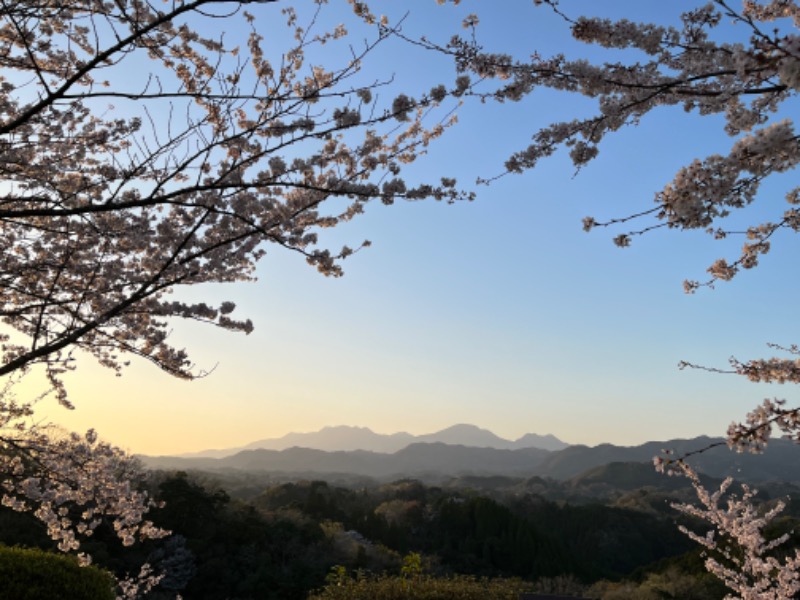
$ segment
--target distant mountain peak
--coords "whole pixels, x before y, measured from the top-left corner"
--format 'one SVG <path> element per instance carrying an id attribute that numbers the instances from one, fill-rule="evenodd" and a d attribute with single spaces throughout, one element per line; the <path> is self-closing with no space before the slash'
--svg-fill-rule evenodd
<path id="1" fill-rule="evenodd" d="M 553 451 L 563 450 L 571 445 L 566 443 L 555 436 L 551 434 L 540 435 L 532 433 L 528 433 L 514 441 L 514 448 L 536 447 Z"/>
<path id="2" fill-rule="evenodd" d="M 485 428 L 481 428 L 473 424 L 459 423 L 460 424 L 455 424 L 437 432 L 438 433 L 450 432 L 455 431 L 467 431 L 472 432 L 477 431 L 489 433 L 493 433 Z"/>
<path id="3" fill-rule="evenodd" d="M 319 432 L 332 431 L 357 431 L 361 432 L 374 433 L 371 429 L 367 427 L 346 425 L 331 425 L 325 426 Z"/>

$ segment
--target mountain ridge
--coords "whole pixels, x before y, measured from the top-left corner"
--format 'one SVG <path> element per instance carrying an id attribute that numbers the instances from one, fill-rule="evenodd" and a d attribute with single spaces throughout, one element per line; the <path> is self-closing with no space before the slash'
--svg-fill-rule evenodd
<path id="1" fill-rule="evenodd" d="M 591 448 L 587 446 L 571 446 L 557 452 L 535 448 L 503 449 L 447 444 L 440 442 L 427 443 L 417 442 L 391 454 L 360 450 L 354 451 L 326 451 L 296 447 L 283 450 L 251 449 L 223 458 L 195 457 L 140 457 L 147 467 L 157 469 L 231 470 L 322 475 L 341 473 L 385 479 L 437 475 L 444 477 L 479 475 L 534 476 L 563 481 L 585 474 L 592 469 L 612 463 L 648 463 L 665 448 L 672 448 L 677 456 L 682 456 L 713 445 L 722 438 L 699 437 L 688 440 L 679 439 L 661 442 L 648 442 L 639 446 L 627 447 L 604 444 Z M 691 464 L 702 475 L 720 478 L 731 476 L 740 481 L 750 482 L 773 481 L 800 482 L 800 446 L 785 440 L 773 440 L 763 455 L 739 454 L 730 451 L 724 445 L 711 448 L 692 457 Z"/>
<path id="2" fill-rule="evenodd" d="M 440 442 L 445 444 L 511 450 L 526 448 L 537 448 L 553 451 L 569 447 L 569 445 L 551 434 L 541 435 L 533 433 L 528 433 L 515 440 L 505 439 L 488 430 L 469 424 L 457 424 L 429 434 L 415 435 L 404 432 L 389 434 L 377 433 L 366 427 L 350 426 L 345 425 L 324 427 L 318 431 L 301 433 L 291 432 L 277 438 L 264 438 L 239 447 L 223 449 L 212 449 L 178 455 L 182 458 L 225 458 L 246 450 L 263 449 L 280 451 L 295 447 L 307 448 L 329 452 L 362 450 L 387 454 L 391 454 L 415 443 L 435 443 Z"/>

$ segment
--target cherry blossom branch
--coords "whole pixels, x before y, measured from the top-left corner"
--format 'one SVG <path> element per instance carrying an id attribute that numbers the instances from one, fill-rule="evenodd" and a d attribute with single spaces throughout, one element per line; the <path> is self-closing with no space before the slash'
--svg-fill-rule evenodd
<path id="1" fill-rule="evenodd" d="M 273 2 L 277 0 L 195 0 L 184 4 L 174 4 L 171 11 L 164 13 L 157 13 L 154 19 L 142 27 L 137 23 L 133 32 L 105 50 L 97 53 L 95 57 L 80 67 L 57 89 L 49 93 L 39 102 L 31 106 L 16 117 L 4 123 L 0 123 L 0 135 L 12 132 L 61 98 L 70 89 L 80 82 L 85 76 L 111 58 L 126 47 L 134 45 L 139 40 L 144 39 L 147 34 L 169 23 L 182 15 L 195 12 L 204 5 L 214 3 L 233 3 L 237 5 L 244 5 L 257 2 Z"/>
<path id="2" fill-rule="evenodd" d="M 689 478 L 700 502 L 700 506 L 683 503 L 672 504 L 673 508 L 686 515 L 702 520 L 712 527 L 702 536 L 681 525 L 679 529 L 706 550 L 705 568 L 718 578 L 742 600 L 778 600 L 795 597 L 800 590 L 800 550 L 783 558 L 776 557 L 774 551 L 787 542 L 790 535 L 785 534 L 769 539 L 765 536 L 764 530 L 785 509 L 785 502 L 779 501 L 770 509 L 760 510 L 752 503 L 758 491 L 743 484 L 741 497 L 728 493 L 734 480 L 726 478 L 717 491 L 709 493 L 701 483 L 698 474 L 683 461 L 679 466 L 681 474 Z M 724 498 L 725 506 L 720 506 Z"/>

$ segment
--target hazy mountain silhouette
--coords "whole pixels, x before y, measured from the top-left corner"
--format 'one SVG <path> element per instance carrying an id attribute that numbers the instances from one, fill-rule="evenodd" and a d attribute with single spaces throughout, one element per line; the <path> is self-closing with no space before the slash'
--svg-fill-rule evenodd
<path id="1" fill-rule="evenodd" d="M 185 457 L 200 457 L 221 458 L 233 455 L 244 450 L 256 449 L 283 450 L 295 447 L 314 449 L 331 452 L 361 450 L 382 453 L 394 453 L 414 443 L 441 443 L 474 447 L 502 449 L 540 448 L 547 450 L 560 450 L 569 446 L 551 434 L 543 436 L 529 433 L 514 441 L 502 438 L 487 430 L 471 425 L 459 424 L 434 433 L 417 436 L 404 432 L 389 434 L 379 434 L 365 427 L 339 426 L 326 427 L 317 432 L 299 433 L 290 433 L 278 438 L 262 439 L 237 448 L 210 450 L 181 455 Z"/>
<path id="2" fill-rule="evenodd" d="M 534 448 L 539 448 L 552 451 L 556 451 L 564 449 L 571 446 L 551 434 L 541 435 L 532 433 L 528 433 L 513 442 L 511 449 Z"/>
<path id="3" fill-rule="evenodd" d="M 700 473 L 719 478 L 730 476 L 738 480 L 755 482 L 771 480 L 800 481 L 800 446 L 787 440 L 776 439 L 771 441 L 764 455 L 732 452 L 723 444 L 693 456 L 687 461 Z M 615 462 L 632 462 L 649 463 L 666 448 L 672 449 L 677 457 L 723 442 L 722 438 L 711 438 L 702 436 L 694 439 L 650 442 L 638 446 L 624 447 L 602 444 L 595 447 L 571 446 L 561 451 L 549 454 L 537 467 L 535 474 L 561 480 L 572 478 L 593 468 Z"/>
<path id="4" fill-rule="evenodd" d="M 458 424 L 434 433 L 417 436 L 415 441 L 423 443 L 442 443 L 452 445 L 459 445 L 480 448 L 510 449 L 514 445 L 512 441 L 499 437 L 490 431 L 473 425 L 463 424 Z"/>
<path id="5" fill-rule="evenodd" d="M 648 487 L 670 489 L 688 488 L 691 484 L 687 478 L 681 477 L 667 477 L 657 472 L 651 463 L 637 462 L 614 462 L 591 468 L 565 481 L 572 488 L 603 487 L 614 490 L 633 490 Z"/>
<path id="6" fill-rule="evenodd" d="M 526 475 L 550 452 L 542 449 L 531 448 L 516 450 L 504 450 L 450 445 L 442 443 L 414 443 L 392 454 L 373 452 L 360 450 L 327 452 L 319 450 L 295 447 L 284 450 L 255 449 L 242 451 L 232 456 L 221 458 L 197 457 L 141 457 L 148 468 L 217 470 L 226 469 L 324 474 L 333 473 L 345 473 L 380 478 L 402 477 L 407 475 L 463 473 L 481 475 L 500 473 L 512 475 Z"/>
<path id="7" fill-rule="evenodd" d="M 301 433 L 290 433 L 279 438 L 259 440 L 246 445 L 243 449 L 268 449 L 281 450 L 293 447 L 300 447 L 328 451 L 347 451 L 364 450 L 376 452 L 390 453 L 395 452 L 407 446 L 415 441 L 413 435 L 403 432 L 388 435 L 375 433 L 367 427 L 336 426 L 326 427 L 317 432 Z"/>
<path id="8" fill-rule="evenodd" d="M 662 448 L 673 448 L 678 456 L 706 447 L 722 440 L 704 437 L 694 439 L 647 443 L 632 448 L 603 444 L 596 447 L 573 446 L 554 452 L 538 448 L 504 449 L 436 443 L 415 443 L 393 453 L 385 453 L 361 450 L 332 452 L 296 447 L 283 450 L 253 449 L 222 458 L 198 457 L 141 457 L 149 468 L 217 470 L 245 470 L 268 472 L 322 474 L 341 473 L 386 479 L 401 476 L 432 476 L 451 477 L 465 475 L 540 476 L 562 481 L 582 476 L 588 481 L 601 476 L 606 481 L 612 476 L 626 481 L 622 487 L 629 488 L 651 484 L 656 476 L 652 471 L 652 458 L 660 453 Z M 731 476 L 740 481 L 775 481 L 800 482 L 800 446 L 784 440 L 773 440 L 763 455 L 738 454 L 721 445 L 693 457 L 689 462 L 702 474 L 717 478 Z M 464 429 L 462 433 L 476 434 L 476 439 L 485 441 L 491 439 L 482 430 Z M 611 469 L 592 470 L 612 463 L 629 463 Z M 454 440 L 461 427 L 446 429 Z M 647 469 L 631 467 L 630 463 L 643 463 Z"/>

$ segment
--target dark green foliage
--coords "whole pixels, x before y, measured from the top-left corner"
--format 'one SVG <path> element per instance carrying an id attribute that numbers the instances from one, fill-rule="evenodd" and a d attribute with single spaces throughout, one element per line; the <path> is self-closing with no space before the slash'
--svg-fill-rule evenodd
<path id="1" fill-rule="evenodd" d="M 80 567 L 75 557 L 51 553 L 36 549 L 25 549 L 0 546 L 0 600 L 111 600 L 115 598 L 113 577 L 108 572 L 92 566 Z"/>
<path id="2" fill-rule="evenodd" d="M 703 572 L 695 575 L 682 570 L 677 562 L 668 566 L 661 565 L 638 578 L 617 582 L 604 580 L 596 582 L 585 593 L 587 597 L 599 600 L 721 600 L 728 597 L 728 591 L 720 581 L 703 569 Z"/>
<path id="3" fill-rule="evenodd" d="M 55 549 L 56 545 L 47 535 L 45 525 L 30 513 L 16 511 L 3 507 L 0 511 L 0 542 L 7 546 L 36 547 L 46 549 Z"/>
<path id="4" fill-rule="evenodd" d="M 247 501 L 233 498 L 209 480 L 179 472 L 161 475 L 153 494 L 166 505 L 151 514 L 156 524 L 174 532 L 174 537 L 125 548 L 105 542 L 104 527 L 85 545 L 96 561 L 119 575 L 137 570 L 144 561 L 168 572 L 153 598 L 168 599 L 180 593 L 185 600 L 306 600 L 310 590 L 321 588 L 333 564 L 363 575 L 345 578 L 334 589 L 330 584 L 316 596 L 320 599 L 393 598 L 392 593 L 408 592 L 409 579 L 420 582 L 411 598 L 491 598 L 479 578 L 491 578 L 499 582 L 527 582 L 529 591 L 545 578 L 555 581 L 567 576 L 577 585 L 600 581 L 602 596 L 617 600 L 633 593 L 661 594 L 677 588 L 699 600 L 716 600 L 719 589 L 705 570 L 692 542 L 676 530 L 676 514 L 659 505 L 668 506 L 669 492 L 647 488 L 615 493 L 623 508 L 598 503 L 574 505 L 549 500 L 526 491 L 490 492 L 426 486 L 410 479 L 369 488 L 347 489 L 322 481 L 275 482 Z M 0 509 L 0 540 L 31 538 L 24 543 L 50 543 L 25 527 L 25 515 L 8 516 Z M 775 534 L 799 529 L 792 517 L 776 521 Z M 418 556 L 421 570 L 401 561 L 401 555 Z M 619 467 L 611 472 L 627 480 L 630 469 Z M 495 478 L 490 487 L 519 484 Z M 542 487 L 543 483 L 527 479 L 523 483 Z M 800 533 L 786 547 L 796 547 Z"/>
<path id="5" fill-rule="evenodd" d="M 563 544 L 545 528 L 537 528 L 530 521 L 516 515 L 508 508 L 488 498 L 477 497 L 467 499 L 455 498 L 442 501 L 430 526 L 431 532 L 428 551 L 438 553 L 443 562 L 459 572 L 492 575 L 512 575 L 535 578 L 574 571 L 575 567 L 567 553 Z"/>
<path id="6" fill-rule="evenodd" d="M 697 547 L 679 556 L 669 557 L 637 570 L 630 574 L 629 579 L 639 585 L 653 588 L 655 583 L 661 583 L 662 589 L 664 581 L 676 582 L 681 579 L 684 586 L 690 581 L 694 593 L 691 598 L 687 597 L 680 600 L 721 600 L 730 592 L 721 581 L 707 571 L 704 565 L 705 561 L 705 553 L 702 548 Z"/>
<path id="7" fill-rule="evenodd" d="M 326 587 L 309 596 L 309 600 L 502 600 L 518 600 L 520 594 L 531 586 L 518 579 L 480 579 L 469 576 L 455 576 L 438 578 L 424 575 L 412 578 L 394 576 L 362 577 L 351 578 L 345 575 L 340 574 L 330 579 Z"/>
<path id="8" fill-rule="evenodd" d="M 154 513 L 161 524 L 169 523 L 168 528 L 180 533 L 185 536 L 195 538 L 204 538 L 212 535 L 217 526 L 215 521 L 221 510 L 231 501 L 226 491 L 218 489 L 209 490 L 189 479 L 188 474 L 180 472 L 171 477 L 164 480 L 158 486 L 159 498 L 164 501 L 164 506 Z"/>
<path id="9" fill-rule="evenodd" d="M 207 490 L 182 473 L 162 481 L 159 497 L 166 502 L 166 507 L 154 513 L 155 522 L 184 536 L 196 562 L 196 573 L 182 593 L 189 600 L 230 596 L 238 598 L 301 598 L 303 592 L 321 581 L 334 560 L 342 560 L 342 550 L 326 546 L 335 542 L 324 537 L 320 521 L 343 522 L 342 530 L 358 531 L 370 546 L 353 544 L 354 548 L 344 559 L 349 567 L 385 568 L 388 549 L 377 559 L 374 544 L 402 553 L 416 551 L 435 557 L 440 571 L 482 575 L 517 575 L 532 578 L 572 570 L 569 556 L 554 536 L 543 533 L 496 501 L 478 497 L 462 498 L 438 488 L 428 488 L 415 481 L 396 482 L 370 491 L 355 491 L 332 487 L 321 481 L 287 483 L 271 487 L 248 505 L 235 503 L 222 493 Z"/>
<path id="10" fill-rule="evenodd" d="M 225 491 L 208 489 L 193 481 L 183 472 L 163 480 L 159 487 L 159 498 L 166 506 L 153 512 L 153 521 L 185 538 L 185 546 L 193 560 L 193 575 L 180 594 L 188 600 L 249 599 L 274 599 L 286 600 L 305 598 L 308 590 L 319 585 L 330 565 L 324 560 L 323 533 L 318 523 L 302 514 L 264 514 L 251 505 L 231 501 Z"/>
<path id="11" fill-rule="evenodd" d="M 557 533 L 560 541 L 566 544 L 568 553 L 579 567 L 576 573 L 590 580 L 606 577 L 618 578 L 626 575 L 638 568 L 667 557 L 680 555 L 695 548 L 694 543 L 678 531 L 674 520 L 636 511 L 610 507 L 597 504 L 576 506 L 524 499 L 514 502 L 513 509 L 518 513 L 526 516 L 536 527 Z"/>

